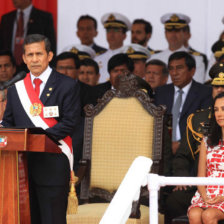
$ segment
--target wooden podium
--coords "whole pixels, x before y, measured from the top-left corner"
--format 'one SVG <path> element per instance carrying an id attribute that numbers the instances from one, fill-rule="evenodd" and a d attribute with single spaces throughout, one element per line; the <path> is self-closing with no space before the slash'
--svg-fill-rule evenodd
<path id="1" fill-rule="evenodd" d="M 16 129 L 0 128 L 0 224 L 31 224 L 30 213 L 29 195 L 28 176 L 26 154 L 27 151 L 32 152 L 40 152 L 61 153 L 61 150 L 56 143 L 40 131 L 40 129 L 36 129 L 36 132 L 34 128 L 30 129 Z"/>

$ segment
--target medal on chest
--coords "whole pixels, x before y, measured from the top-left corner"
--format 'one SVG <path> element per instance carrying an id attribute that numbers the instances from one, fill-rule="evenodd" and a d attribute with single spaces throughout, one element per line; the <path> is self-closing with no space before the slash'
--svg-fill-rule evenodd
<path id="1" fill-rule="evenodd" d="M 42 105 L 38 103 L 33 103 L 30 107 L 30 113 L 32 116 L 36 116 L 40 115 L 40 114 L 42 110 Z"/>

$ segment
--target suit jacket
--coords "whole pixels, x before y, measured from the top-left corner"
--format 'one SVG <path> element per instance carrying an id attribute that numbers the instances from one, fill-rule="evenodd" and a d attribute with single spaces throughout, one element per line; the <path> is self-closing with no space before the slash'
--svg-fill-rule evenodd
<path id="1" fill-rule="evenodd" d="M 84 106 L 88 104 L 96 105 L 98 99 L 102 98 L 102 97 L 106 91 L 111 89 L 111 84 L 109 81 L 95 86 L 90 86 L 82 82 L 78 81 L 77 80 L 77 84 L 78 84 L 80 88 L 80 92 L 81 112 L 81 120 L 80 118 L 79 123 L 75 128 L 75 130 L 72 137 L 73 141 L 74 159 L 74 168 L 75 174 L 78 169 L 79 165 L 79 161 L 82 159 L 83 145 L 84 122 L 85 117 Z"/>
<path id="2" fill-rule="evenodd" d="M 197 82 L 193 80 L 187 96 L 182 109 L 179 122 L 181 136 L 183 136 L 183 134 L 186 129 L 186 125 L 187 117 L 192 113 L 199 109 L 205 109 L 212 105 L 212 88 L 209 86 L 204 85 Z M 172 109 L 174 97 L 174 86 L 173 84 L 169 84 L 161 87 L 158 87 L 155 92 L 155 101 L 156 105 L 165 105 L 167 108 L 166 112 L 167 114 L 171 114 L 172 113 Z"/>
<path id="3" fill-rule="evenodd" d="M 72 135 L 74 128 L 79 121 L 80 113 L 79 88 L 74 80 L 53 70 L 41 95 L 40 99 L 45 106 L 59 106 L 59 117 L 55 119 L 59 122 L 51 128 L 45 130 L 52 135 L 58 140 L 62 139 L 69 135 Z M 63 185 L 68 183 L 70 176 L 70 169 L 67 157 L 63 154 L 29 152 L 28 155 L 28 167 L 29 175 L 36 184 L 43 185 Z M 35 127 L 25 112 L 19 99 L 15 86 L 13 86 L 8 89 L 6 109 L 3 118 L 2 125 L 6 127 Z M 52 87 L 52 91 L 48 90 Z M 50 94 L 50 96 L 46 95 Z"/>
<path id="4" fill-rule="evenodd" d="M 92 47 L 92 48 L 96 53 L 98 55 L 103 53 L 106 52 L 107 49 L 95 44 L 95 42 Z"/>
<path id="5" fill-rule="evenodd" d="M 31 11 L 30 17 L 28 23 L 27 35 L 36 33 L 44 35 L 49 38 L 52 47 L 52 51 L 56 54 L 56 41 L 52 15 L 50 13 L 37 9 L 34 6 Z M 12 39 L 14 23 L 16 19 L 16 16 L 17 10 L 14 10 L 2 16 L 0 27 L 0 49 L 9 50 L 11 51 L 12 47 Z"/>

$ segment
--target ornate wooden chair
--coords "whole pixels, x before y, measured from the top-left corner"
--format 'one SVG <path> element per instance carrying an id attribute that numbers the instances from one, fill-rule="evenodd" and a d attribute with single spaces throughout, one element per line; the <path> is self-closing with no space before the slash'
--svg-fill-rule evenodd
<path id="1" fill-rule="evenodd" d="M 159 165 L 162 157 L 163 118 L 165 110 L 163 106 L 155 106 L 152 102 L 152 100 L 144 90 L 141 90 L 141 85 L 135 75 L 119 76 L 117 90 L 113 89 L 106 92 L 102 99 L 98 103 L 95 107 L 88 105 L 85 109 L 86 113 L 85 124 L 84 140 L 82 168 L 86 171 L 81 183 L 81 188 L 80 199 L 87 201 L 95 201 L 100 198 L 100 202 L 110 201 L 115 193 L 133 160 L 138 156 L 145 156 L 153 159 L 153 166 L 151 171 L 158 173 L 159 169 Z M 78 206 L 78 214 L 67 216 L 68 223 L 98 223 L 107 207 L 109 203 L 89 203 Z M 149 208 L 137 202 L 132 205 L 132 213 L 127 223 L 149 223 Z M 164 218 L 161 215 L 161 220 Z"/>

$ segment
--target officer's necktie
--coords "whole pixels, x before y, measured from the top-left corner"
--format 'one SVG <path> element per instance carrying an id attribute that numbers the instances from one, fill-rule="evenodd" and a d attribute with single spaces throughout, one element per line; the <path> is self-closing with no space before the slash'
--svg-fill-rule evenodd
<path id="1" fill-rule="evenodd" d="M 14 51 L 14 56 L 16 60 L 16 64 L 19 65 L 23 62 L 22 58 L 23 50 L 24 32 L 24 24 L 23 11 L 20 11 L 19 17 L 17 21 L 17 26 L 15 38 Z"/>
<path id="2" fill-rule="evenodd" d="M 35 85 L 35 89 L 34 89 L 38 97 L 39 97 L 40 89 L 40 85 L 42 82 L 42 80 L 38 78 L 35 78 L 34 81 L 33 81 Z"/>
<path id="3" fill-rule="evenodd" d="M 178 140 L 176 136 L 176 130 L 177 128 L 180 115 L 180 109 L 182 102 L 182 100 L 183 90 L 179 89 L 181 90 L 178 90 L 178 95 L 172 109 L 173 120 L 172 121 L 172 141 L 176 141 Z"/>

